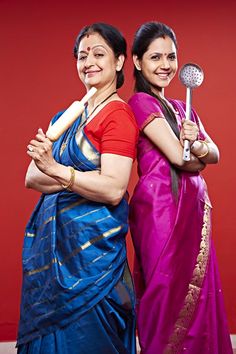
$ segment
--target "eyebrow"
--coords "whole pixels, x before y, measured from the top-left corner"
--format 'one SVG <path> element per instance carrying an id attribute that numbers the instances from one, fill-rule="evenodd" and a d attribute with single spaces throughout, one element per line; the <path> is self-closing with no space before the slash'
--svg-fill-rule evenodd
<path id="1" fill-rule="evenodd" d="M 101 44 L 97 44 L 99 45 L 96 45 L 92 47 L 91 46 L 91 50 L 95 49 L 99 47 L 101 47 L 107 51 L 107 49 Z M 78 52 L 78 54 L 83 53 L 88 53 L 88 51 L 84 50 L 82 50 Z"/>
<path id="2" fill-rule="evenodd" d="M 157 52 L 155 51 L 149 54 L 150 55 L 154 55 L 155 54 L 159 55 L 163 55 L 163 53 Z M 172 52 L 167 54 L 168 55 L 174 55 L 172 54 L 176 55 L 176 52 Z M 164 54 L 165 54 L 165 53 L 164 52 Z"/>

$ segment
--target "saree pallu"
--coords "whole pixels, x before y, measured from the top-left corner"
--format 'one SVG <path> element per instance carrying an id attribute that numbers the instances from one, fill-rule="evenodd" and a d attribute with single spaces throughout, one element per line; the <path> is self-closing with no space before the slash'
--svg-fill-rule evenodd
<path id="1" fill-rule="evenodd" d="M 42 195 L 26 228 L 23 252 L 23 280 L 20 325 L 17 345 L 20 353 L 72 353 L 94 353 L 93 348 L 97 347 L 97 353 L 135 353 L 134 298 L 132 283 L 127 265 L 125 238 L 128 228 L 127 220 L 128 210 L 128 204 L 124 197 L 118 206 L 112 206 L 88 200 L 79 195 L 65 190 L 55 193 Z M 79 129 L 80 119 L 53 145 L 54 158 L 62 164 L 71 166 L 80 171 L 100 170 L 100 155 L 87 138 L 83 129 Z"/>
<path id="2" fill-rule="evenodd" d="M 211 238 L 212 229 L 211 220 L 211 205 L 204 180 L 199 173 L 179 172 L 179 188 L 178 201 L 173 195 L 171 189 L 171 178 L 169 161 L 141 132 L 138 149 L 138 158 L 140 179 L 135 189 L 130 205 L 130 227 L 136 253 L 136 259 L 134 273 L 134 278 L 137 297 L 137 321 L 140 344 L 143 354 L 233 354 L 227 324 L 214 249 Z M 180 123 L 184 115 L 183 106 L 176 101 L 170 101 L 179 114 L 177 118 Z M 196 115 L 192 111 L 192 119 L 198 123 Z M 200 139 L 205 139 L 204 132 L 200 132 Z"/>

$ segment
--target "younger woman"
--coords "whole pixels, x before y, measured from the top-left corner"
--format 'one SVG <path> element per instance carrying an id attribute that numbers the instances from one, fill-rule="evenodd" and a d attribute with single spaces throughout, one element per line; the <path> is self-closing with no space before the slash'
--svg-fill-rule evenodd
<path id="1" fill-rule="evenodd" d="M 208 195 L 206 185 L 200 173 L 208 164 L 217 163 L 219 159 L 218 148 L 206 132 L 196 112 L 192 109 L 190 122 L 185 120 L 185 104 L 179 100 L 167 99 L 164 94 L 164 89 L 168 87 L 177 70 L 177 47 L 175 34 L 169 27 L 161 23 L 149 22 L 140 27 L 136 34 L 133 45 L 133 56 L 136 94 L 132 97 L 129 103 L 133 110 L 140 130 L 140 136 L 138 144 L 138 168 L 140 178 L 132 197 L 130 219 L 132 235 L 137 257 L 137 264 L 135 270 L 135 280 L 138 298 L 138 328 L 142 354 L 182 353 L 191 354 L 231 354 L 232 350 L 227 327 L 214 250 L 211 239 L 211 205 Z M 191 143 L 191 158 L 189 162 L 183 161 L 183 142 L 187 138 Z"/>

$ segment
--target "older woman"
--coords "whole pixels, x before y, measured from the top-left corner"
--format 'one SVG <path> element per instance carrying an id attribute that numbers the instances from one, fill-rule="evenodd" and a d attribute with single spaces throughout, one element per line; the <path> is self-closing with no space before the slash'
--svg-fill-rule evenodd
<path id="1" fill-rule="evenodd" d="M 138 132 L 133 115 L 129 107 L 118 95 L 117 90 L 123 83 L 123 66 L 126 55 L 126 42 L 118 30 L 108 24 L 96 23 L 82 29 L 76 40 L 74 51 L 79 77 L 87 90 L 94 86 L 98 91 L 89 101 L 84 113 L 53 145 L 40 128 L 28 147 L 28 154 L 32 159 L 26 177 L 26 185 L 43 193 L 26 228 L 23 255 L 23 282 L 21 312 L 18 341 L 18 353 L 62 353 L 79 353 L 135 353 L 134 296 L 130 274 L 127 264 L 125 238 L 128 228 L 127 219 L 128 211 L 126 188 L 129 180 Z M 52 119 L 52 124 L 60 117 L 60 112 Z"/>

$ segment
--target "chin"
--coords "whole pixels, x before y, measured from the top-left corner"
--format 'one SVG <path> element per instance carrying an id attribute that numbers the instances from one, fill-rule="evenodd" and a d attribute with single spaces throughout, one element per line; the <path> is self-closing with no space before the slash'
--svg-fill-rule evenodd
<path id="1" fill-rule="evenodd" d="M 165 81 L 167 82 L 162 82 L 157 85 L 157 86 L 161 88 L 165 88 L 168 87 L 171 81 L 169 80 Z"/>
<path id="2" fill-rule="evenodd" d="M 85 84 L 87 85 L 85 86 L 91 86 L 89 87 L 95 86 L 95 87 L 100 84 L 99 83 L 97 80 L 86 80 Z"/>

